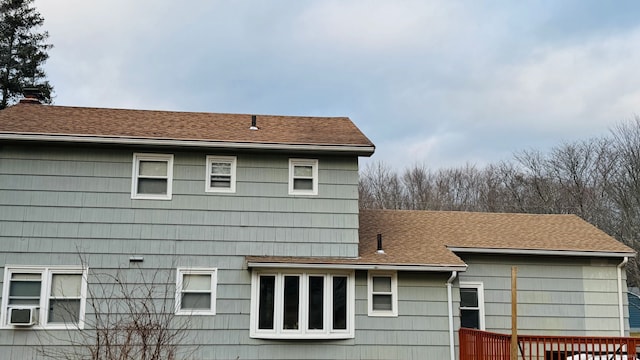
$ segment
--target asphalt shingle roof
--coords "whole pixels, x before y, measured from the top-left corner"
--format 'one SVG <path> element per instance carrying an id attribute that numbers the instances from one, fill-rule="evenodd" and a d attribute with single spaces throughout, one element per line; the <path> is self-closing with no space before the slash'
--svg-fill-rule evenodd
<path id="1" fill-rule="evenodd" d="M 603 253 L 612 253 L 622 256 L 634 255 L 634 250 L 626 246 L 589 223 L 574 215 L 460 212 L 446 211 L 368 210 L 361 210 L 359 230 L 359 257 L 352 259 L 316 258 L 250 257 L 249 262 L 268 262 L 324 264 L 363 264 L 428 266 L 441 267 L 466 265 L 451 249 L 480 249 L 488 253 L 507 250 L 513 253 L 525 253 L 551 251 L 559 255 L 581 254 L 599 256 Z M 382 234 L 382 242 L 384 254 L 377 253 L 377 234 Z"/>
<path id="2" fill-rule="evenodd" d="M 324 145 L 361 147 L 372 153 L 374 144 L 346 117 L 314 117 L 257 115 L 257 126 L 259 130 L 254 131 L 249 129 L 252 122 L 252 114 L 234 114 L 161 111 L 74 107 L 43 105 L 26 101 L 0 111 L 0 134 L 31 134 L 87 137 L 88 142 L 93 137 L 105 137 L 135 139 L 156 139 L 184 141 L 209 141 L 262 144 Z"/>
<path id="3" fill-rule="evenodd" d="M 499 249 L 519 252 L 536 251 L 545 251 L 593 253 L 634 253 L 632 249 L 575 215 L 541 214 L 496 213 L 440 211 L 366 210 L 360 210 L 360 256 L 362 260 L 377 258 L 389 263 L 439 264 L 453 263 L 459 259 L 449 248 Z M 377 236 L 382 233 L 384 256 L 376 254 L 377 244 Z"/>

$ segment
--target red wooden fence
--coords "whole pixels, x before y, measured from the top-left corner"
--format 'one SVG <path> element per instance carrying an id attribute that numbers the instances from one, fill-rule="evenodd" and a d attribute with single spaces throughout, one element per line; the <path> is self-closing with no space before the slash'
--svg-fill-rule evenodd
<path id="1" fill-rule="evenodd" d="M 489 332 L 472 329 L 461 328 L 459 331 L 459 344 L 460 360 L 473 360 L 477 359 L 488 360 L 510 360 L 510 335 Z"/>
<path id="2" fill-rule="evenodd" d="M 519 350 L 518 359 L 527 360 L 584 360 L 588 359 L 603 360 L 638 360 L 636 348 L 640 343 L 640 338 L 620 337 L 556 336 L 540 336 L 518 335 Z M 459 330 L 460 360 L 510 360 L 510 335 L 463 328 Z"/>

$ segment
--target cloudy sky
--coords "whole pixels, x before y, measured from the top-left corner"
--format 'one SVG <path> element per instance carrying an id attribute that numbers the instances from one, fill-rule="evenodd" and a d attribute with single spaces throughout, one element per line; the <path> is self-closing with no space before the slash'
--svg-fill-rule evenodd
<path id="1" fill-rule="evenodd" d="M 417 163 L 435 168 L 474 164 L 481 165 L 510 158 L 515 151 L 534 148 L 544 150 L 559 143 L 608 134 L 611 127 L 640 113 L 640 2 L 633 0 L 612 2 L 591 0 L 481 1 L 423 0 L 409 1 L 303 0 L 235 1 L 190 0 L 35 0 L 35 4 L 45 19 L 45 27 L 54 46 L 45 68 L 56 91 L 56 105 L 286 115 L 349 116 L 378 147 L 373 158 L 398 169 Z"/>

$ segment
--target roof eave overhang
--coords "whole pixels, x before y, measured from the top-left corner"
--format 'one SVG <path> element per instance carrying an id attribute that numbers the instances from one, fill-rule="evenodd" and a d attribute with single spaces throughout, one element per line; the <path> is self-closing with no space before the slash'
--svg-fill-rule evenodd
<path id="1" fill-rule="evenodd" d="M 405 271 L 428 272 L 436 272 L 467 271 L 467 265 L 458 265 L 454 264 L 448 265 L 431 265 L 409 264 L 372 264 L 364 263 L 360 264 L 356 263 L 313 263 L 291 262 L 271 262 L 247 261 L 247 268 L 269 268 L 292 269 L 324 269 L 347 270 L 372 270 Z"/>
<path id="2" fill-rule="evenodd" d="M 253 150 L 299 151 L 320 152 L 345 153 L 361 156 L 371 156 L 375 150 L 375 146 L 369 145 L 314 144 L 261 143 L 255 142 L 238 142 L 195 140 L 186 140 L 116 137 L 92 136 L 44 134 L 26 134 L 4 133 L 0 135 L 0 140 L 27 141 L 53 142 L 68 143 L 82 143 L 116 145 L 181 147 L 198 148 Z"/>
<path id="3" fill-rule="evenodd" d="M 608 257 L 612 258 L 635 257 L 637 253 L 633 252 L 621 252 L 599 251 L 587 251 L 565 250 L 553 250 L 531 249 L 492 248 L 452 247 L 454 246 L 449 246 L 446 248 L 455 253 L 467 253 L 490 254 L 519 255 L 557 256 L 586 257 Z"/>

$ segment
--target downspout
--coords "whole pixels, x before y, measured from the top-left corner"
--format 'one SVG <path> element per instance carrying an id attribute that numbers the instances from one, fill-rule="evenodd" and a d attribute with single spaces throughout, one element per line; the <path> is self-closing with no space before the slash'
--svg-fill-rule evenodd
<path id="1" fill-rule="evenodd" d="M 628 261 L 628 257 L 625 256 L 623 260 L 617 267 L 617 275 L 618 297 L 619 319 L 620 332 L 620 336 L 623 337 L 625 336 L 624 315 L 623 298 L 622 285 L 622 268 L 626 265 Z"/>
<path id="2" fill-rule="evenodd" d="M 452 282 L 456 279 L 457 275 L 457 271 L 453 271 L 446 283 L 447 287 L 448 314 L 449 326 L 450 355 L 450 360 L 455 360 L 455 351 L 454 328 L 453 308 L 452 291 Z"/>

